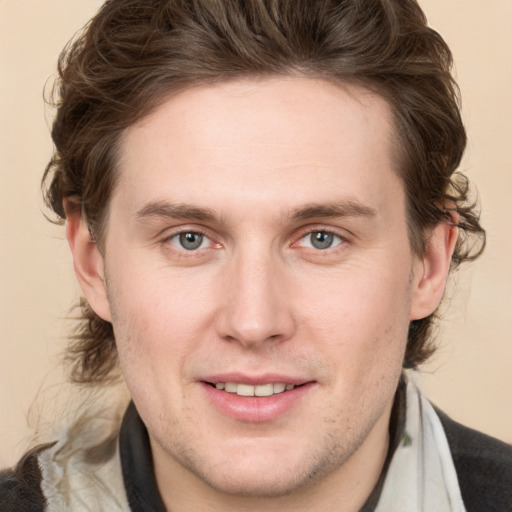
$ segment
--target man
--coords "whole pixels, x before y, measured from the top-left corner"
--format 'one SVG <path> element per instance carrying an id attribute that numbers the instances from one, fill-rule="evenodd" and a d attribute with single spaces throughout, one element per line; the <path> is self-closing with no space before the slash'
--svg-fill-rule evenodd
<path id="1" fill-rule="evenodd" d="M 94 415 L 82 417 L 60 438 L 27 454 L 14 472 L 4 474 L 0 494 L 6 510 L 162 510 L 465 511 L 509 511 L 512 503 L 512 455 L 508 446 L 456 424 L 429 404 L 403 370 L 423 363 L 434 350 L 428 335 L 451 268 L 480 254 L 485 236 L 473 206 L 468 206 L 468 181 L 457 171 L 466 141 L 450 70 L 451 54 L 438 34 L 426 27 L 424 16 L 415 1 L 177 1 L 114 0 L 106 3 L 85 31 L 61 57 L 57 113 L 52 133 L 56 149 L 45 175 L 47 204 L 64 220 L 77 276 L 85 297 L 83 327 L 68 355 L 75 360 L 73 380 L 98 389 L 122 375 L 132 399 L 120 426 L 113 413 L 108 428 Z"/>

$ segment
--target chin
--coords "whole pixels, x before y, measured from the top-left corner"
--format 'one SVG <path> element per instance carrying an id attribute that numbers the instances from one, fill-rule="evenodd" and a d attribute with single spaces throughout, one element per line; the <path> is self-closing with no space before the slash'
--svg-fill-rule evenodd
<path id="1" fill-rule="evenodd" d="M 234 452 L 232 457 L 228 459 L 224 458 L 206 466 L 193 460 L 182 461 L 183 465 L 198 478 L 217 491 L 234 496 L 260 498 L 274 498 L 288 495 L 315 484 L 318 480 L 334 470 L 343 463 L 343 457 L 334 451 L 326 455 L 306 453 L 298 453 L 297 446 L 281 450 L 252 450 L 248 452 Z"/>
<path id="2" fill-rule="evenodd" d="M 265 474 L 248 471 L 244 471 L 244 474 L 202 475 L 197 475 L 210 486 L 218 491 L 233 496 L 259 498 L 275 498 L 291 494 L 302 488 L 306 487 L 311 481 L 312 476 L 309 473 L 301 474 L 287 468 L 277 473 Z"/>

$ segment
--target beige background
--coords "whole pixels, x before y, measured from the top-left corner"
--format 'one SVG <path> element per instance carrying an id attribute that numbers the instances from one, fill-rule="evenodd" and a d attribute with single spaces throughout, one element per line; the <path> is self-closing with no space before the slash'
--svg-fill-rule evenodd
<path id="1" fill-rule="evenodd" d="M 68 39 L 98 8 L 101 0 L 0 0 L 0 278 L 0 466 L 12 463 L 26 446 L 28 433 L 27 420 L 37 415 L 38 408 L 29 413 L 34 398 L 39 389 L 51 389 L 41 395 L 50 404 L 56 395 L 65 393 L 65 387 L 49 387 L 61 379 L 57 358 L 63 347 L 66 327 L 63 321 L 78 293 L 72 274 L 70 258 L 61 228 L 50 225 L 44 220 L 39 192 L 39 180 L 51 150 L 48 126 L 51 113 L 44 110 L 42 88 L 54 72 L 58 52 Z M 512 239 L 510 235 L 512 178 L 512 30 L 512 0 L 422 0 L 422 4 L 432 25 L 445 37 L 453 50 L 464 103 L 464 117 L 470 136 L 469 149 L 463 167 L 478 185 L 483 203 L 483 221 L 489 232 L 488 250 L 482 259 L 469 269 L 458 273 L 456 292 L 450 292 L 450 306 L 440 330 L 443 348 L 419 377 L 431 397 L 457 420 L 512 442 L 512 342 L 511 328 L 512 306 Z"/>

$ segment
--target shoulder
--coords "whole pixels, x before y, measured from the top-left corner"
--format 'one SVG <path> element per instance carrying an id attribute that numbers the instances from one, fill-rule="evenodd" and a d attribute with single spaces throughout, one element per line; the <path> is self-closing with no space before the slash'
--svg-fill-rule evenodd
<path id="1" fill-rule="evenodd" d="M 508 512 L 512 511 L 512 446 L 494 438 L 464 426 L 454 421 L 441 411 L 436 410 L 445 431 L 456 470 L 464 503 L 468 512 Z"/>
<path id="2" fill-rule="evenodd" d="M 45 500 L 41 488 L 41 471 L 38 462 L 38 455 L 43 451 L 51 446 L 51 444 L 39 446 L 28 452 L 18 463 L 14 469 L 10 470 L 4 470 L 0 472 L 0 502 L 2 506 L 2 512 L 42 512 L 45 508 Z"/>

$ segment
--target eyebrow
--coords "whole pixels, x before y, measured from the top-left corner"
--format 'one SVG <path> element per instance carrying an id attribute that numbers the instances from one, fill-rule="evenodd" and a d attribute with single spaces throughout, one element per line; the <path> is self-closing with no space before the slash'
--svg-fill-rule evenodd
<path id="1" fill-rule="evenodd" d="M 291 210 L 287 216 L 295 221 L 308 220 L 314 218 L 370 217 L 376 216 L 377 210 L 356 200 L 344 200 L 336 203 L 309 203 L 298 208 Z M 220 223 L 219 217 L 210 209 L 184 203 L 172 203 L 165 201 L 152 201 L 136 212 L 135 217 L 139 220 L 143 220 L 147 218 L 159 217 L 188 220 L 192 221 L 201 222 Z"/>
<path id="2" fill-rule="evenodd" d="M 219 220 L 212 210 L 182 203 L 176 204 L 165 201 L 152 201 L 136 212 L 135 217 L 140 220 L 153 217 L 163 217 L 195 221 L 204 222 L 214 222 Z"/>
<path id="3" fill-rule="evenodd" d="M 307 204 L 291 211 L 291 218 L 295 220 L 307 220 L 313 218 L 331 218 L 354 217 L 372 217 L 377 214 L 377 210 L 356 200 L 344 200 L 339 202 L 326 204 L 320 203 L 315 203 Z"/>

